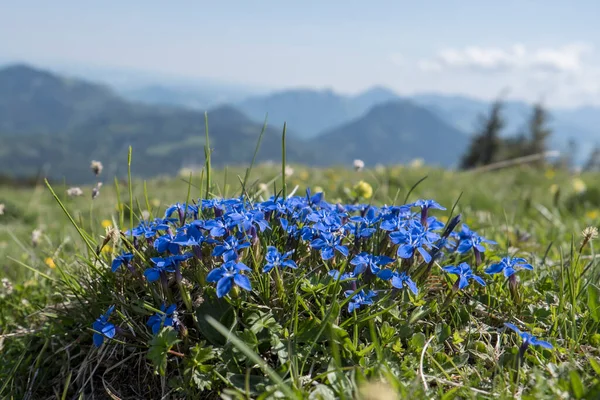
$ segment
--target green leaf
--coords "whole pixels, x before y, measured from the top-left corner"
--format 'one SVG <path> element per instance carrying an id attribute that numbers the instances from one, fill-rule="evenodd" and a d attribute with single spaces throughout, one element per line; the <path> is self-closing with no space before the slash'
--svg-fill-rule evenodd
<path id="1" fill-rule="evenodd" d="M 327 386 L 322 384 L 318 384 L 315 388 L 309 395 L 308 399 L 311 400 L 330 400 L 337 399 L 333 390 Z"/>
<path id="2" fill-rule="evenodd" d="M 167 359 L 168 353 L 175 344 L 180 342 L 176 331 L 171 327 L 164 327 L 158 334 L 154 336 L 150 342 L 150 346 L 147 357 L 151 360 L 156 370 L 161 376 L 165 376 L 167 364 Z"/>
<path id="3" fill-rule="evenodd" d="M 600 364 L 593 358 L 589 358 L 589 360 L 590 364 L 598 376 L 600 376 Z"/>
<path id="4" fill-rule="evenodd" d="M 590 309 L 590 314 L 592 318 L 596 322 L 600 322 L 600 290 L 596 285 L 590 284 L 587 289 L 588 295 L 588 302 L 587 300 L 589 311 Z"/>
<path id="5" fill-rule="evenodd" d="M 416 350 L 418 351 L 422 350 L 425 345 L 426 339 L 424 334 L 420 332 L 416 332 L 412 337 L 410 341 L 411 346 Z"/>
<path id="6" fill-rule="evenodd" d="M 213 318 L 226 327 L 231 328 L 235 321 L 235 317 L 232 306 L 224 299 L 210 299 L 210 301 L 203 302 L 196 310 L 201 335 L 205 338 L 212 344 L 218 346 L 223 346 L 226 342 L 225 338 L 210 324 L 206 321 L 206 317 L 209 316 Z"/>
<path id="7" fill-rule="evenodd" d="M 576 371 L 572 370 L 570 373 L 571 386 L 573 391 L 573 393 L 576 399 L 580 399 L 584 396 L 585 392 L 584 388 L 578 373 Z"/>
<path id="8" fill-rule="evenodd" d="M 206 390 L 210 390 L 212 387 L 212 382 L 214 379 L 213 372 L 214 366 L 207 363 L 207 361 L 215 358 L 216 354 L 212 347 L 213 346 L 206 346 L 204 340 L 190 349 L 190 356 L 186 358 L 185 363 L 184 376 L 189 385 L 194 387 L 201 391 Z"/>

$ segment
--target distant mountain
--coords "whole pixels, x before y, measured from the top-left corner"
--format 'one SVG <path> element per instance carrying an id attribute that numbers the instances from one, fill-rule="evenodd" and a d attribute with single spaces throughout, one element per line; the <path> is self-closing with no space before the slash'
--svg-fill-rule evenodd
<path id="1" fill-rule="evenodd" d="M 5 67 L 0 69 L 0 132 L 24 135 L 40 133 L 61 132 L 67 130 L 90 117 L 100 112 L 109 104 L 120 103 L 116 95 L 109 89 L 103 86 L 57 76 L 48 72 L 25 65 L 19 64 Z"/>
<path id="2" fill-rule="evenodd" d="M 153 105 L 181 107 L 204 111 L 220 105 L 236 103 L 253 93 L 246 89 L 234 86 L 216 85 L 207 85 L 152 85 L 144 86 L 132 89 L 124 89 L 119 92 L 125 99 L 146 104 Z"/>
<path id="3" fill-rule="evenodd" d="M 376 87 L 354 97 L 341 95 L 329 90 L 296 89 L 278 92 L 265 96 L 252 97 L 237 104 L 238 108 L 256 121 L 263 121 L 267 112 L 269 125 L 282 126 L 285 121 L 288 127 L 300 137 L 305 138 L 312 138 L 327 130 L 361 116 L 374 106 L 388 101 L 397 98 L 397 94 L 382 87 Z"/>
<path id="4" fill-rule="evenodd" d="M 0 69 L 0 96 L 3 100 L 0 107 L 3 123 L 0 127 L 0 173 L 15 176 L 33 175 L 46 168 L 50 177 L 57 179 L 65 177 L 69 183 L 92 181 L 88 165 L 93 158 L 104 162 L 106 176 L 118 175 L 123 176 L 126 172 L 127 148 L 133 146 L 133 172 L 138 176 L 149 177 L 161 174 L 174 174 L 183 166 L 204 164 L 205 113 L 180 108 L 151 106 L 127 102 L 98 86 L 81 81 L 65 80 L 55 75 L 23 66 Z M 262 127 L 231 106 L 224 106 L 209 110 L 208 114 L 213 163 L 217 166 L 227 164 L 248 164 L 251 160 Z M 279 160 L 281 156 L 280 129 L 268 128 L 265 133 L 258 156 L 258 161 Z M 290 162 L 311 162 L 312 152 L 307 150 L 307 145 L 289 138 L 287 156 Z M 9 101 L 11 95 L 17 97 L 16 102 Z M 21 97 L 15 94 L 28 88 Z M 20 111 L 12 115 L 7 110 Z"/>
<path id="5" fill-rule="evenodd" d="M 319 160 L 319 164 L 342 164 L 349 165 L 353 159 L 361 159 L 371 166 L 379 163 L 384 164 L 405 163 L 417 158 L 422 158 L 426 163 L 448 166 L 454 165 L 465 150 L 468 143 L 467 135 L 444 121 L 437 115 L 425 108 L 405 100 L 396 100 L 373 107 L 366 115 L 328 131 L 313 140 L 314 146 L 328 150 L 326 156 Z"/>

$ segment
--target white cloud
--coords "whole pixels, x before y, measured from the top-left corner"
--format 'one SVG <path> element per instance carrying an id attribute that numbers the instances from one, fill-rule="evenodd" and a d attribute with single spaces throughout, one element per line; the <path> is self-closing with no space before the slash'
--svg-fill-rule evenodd
<path id="1" fill-rule="evenodd" d="M 523 44 L 516 44 L 507 49 L 492 47 L 469 46 L 462 49 L 449 48 L 440 51 L 434 59 L 422 60 L 417 65 L 422 71 L 437 71 L 453 69 L 463 69 L 492 72 L 497 71 L 530 70 L 539 70 L 551 72 L 579 72 L 584 65 L 583 56 L 592 50 L 590 45 L 579 43 L 575 43 L 555 48 L 540 48 L 530 51 Z"/>

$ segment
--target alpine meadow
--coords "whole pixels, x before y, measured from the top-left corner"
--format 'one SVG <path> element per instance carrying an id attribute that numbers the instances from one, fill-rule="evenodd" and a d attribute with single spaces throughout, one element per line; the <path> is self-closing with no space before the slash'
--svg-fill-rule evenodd
<path id="1" fill-rule="evenodd" d="M 0 400 L 115 400 L 252 399 L 332 400 L 461 399 L 600 400 L 600 215 L 600 32 L 597 21 L 600 4 L 588 0 L 531 2 L 434 1 L 427 4 L 406 1 L 204 2 L 90 2 L 25 0 L 0 5 L 0 68 Z"/>

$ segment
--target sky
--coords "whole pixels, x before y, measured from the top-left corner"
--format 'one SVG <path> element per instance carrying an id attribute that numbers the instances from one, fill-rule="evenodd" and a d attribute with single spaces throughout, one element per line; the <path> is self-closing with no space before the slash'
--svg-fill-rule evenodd
<path id="1" fill-rule="evenodd" d="M 45 1 L 0 1 L 0 60 L 5 63 L 15 61 L 28 62 L 43 67 L 92 67 L 189 79 L 194 78 L 273 89 L 296 87 L 328 88 L 344 93 L 356 93 L 375 85 L 383 85 L 401 94 L 428 92 L 464 95 L 491 100 L 506 89 L 509 97 L 567 107 L 600 103 L 600 1 L 594 0 L 505 0 L 501 1 L 469 0 L 378 1 L 328 0 L 187 1 L 167 2 L 134 0 L 90 2 L 69 0 Z"/>

